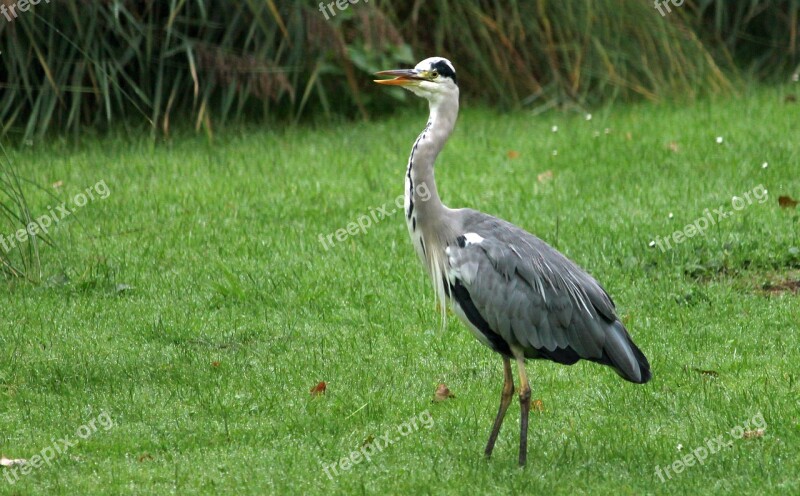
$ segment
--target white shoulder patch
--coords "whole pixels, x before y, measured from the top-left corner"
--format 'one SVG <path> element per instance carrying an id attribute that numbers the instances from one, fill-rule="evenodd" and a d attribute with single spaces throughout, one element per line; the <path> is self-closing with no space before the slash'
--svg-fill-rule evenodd
<path id="1" fill-rule="evenodd" d="M 465 233 L 464 235 L 465 241 L 467 246 L 474 244 L 480 244 L 484 239 L 483 237 L 476 233 Z"/>
<path id="2" fill-rule="evenodd" d="M 467 251 L 460 250 L 455 247 L 448 246 L 445 250 L 448 262 L 448 272 L 447 270 L 448 279 L 451 284 L 457 279 L 461 280 L 465 285 L 469 286 L 474 281 L 478 268 L 478 263 L 474 260 L 469 260 L 472 258 Z M 484 241 L 483 237 L 476 233 L 471 232 L 463 234 L 464 242 L 464 246 L 478 245 Z"/>

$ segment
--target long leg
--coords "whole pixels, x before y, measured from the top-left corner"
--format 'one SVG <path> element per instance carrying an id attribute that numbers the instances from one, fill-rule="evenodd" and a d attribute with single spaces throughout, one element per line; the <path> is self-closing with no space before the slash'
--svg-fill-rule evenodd
<path id="1" fill-rule="evenodd" d="M 485 451 L 486 457 L 490 457 L 492 452 L 500 430 L 507 410 L 510 404 L 514 389 L 513 378 L 510 361 L 508 357 L 503 357 L 504 373 L 504 383 L 502 391 L 500 405 Z"/>
<path id="2" fill-rule="evenodd" d="M 530 408 L 531 390 L 525 369 L 525 361 L 524 354 L 520 353 L 514 353 L 516 359 L 518 371 L 520 378 L 520 389 L 519 396 L 521 409 L 520 428 L 520 437 L 519 466 L 525 466 L 527 457 L 527 440 L 528 424 Z"/>

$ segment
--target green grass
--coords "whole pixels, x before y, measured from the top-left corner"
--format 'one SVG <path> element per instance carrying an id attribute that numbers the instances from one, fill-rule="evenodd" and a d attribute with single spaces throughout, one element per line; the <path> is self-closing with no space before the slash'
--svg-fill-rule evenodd
<path id="1" fill-rule="evenodd" d="M 784 103 L 785 89 L 761 89 L 732 98 L 678 106 L 632 106 L 597 111 L 590 121 L 579 115 L 501 115 L 467 106 L 437 169 L 441 196 L 449 206 L 471 206 L 513 221 L 552 243 L 598 278 L 613 297 L 636 342 L 651 360 L 654 379 L 643 387 L 621 381 L 610 369 L 586 362 L 567 367 L 545 362 L 529 363 L 534 398 L 542 401 L 545 411 L 532 414 L 528 467 L 516 467 L 519 407 L 513 403 L 491 461 L 481 455 L 497 407 L 502 379 L 501 360 L 482 346 L 453 318 L 441 330 L 431 291 L 411 247 L 400 212 L 326 250 L 318 240 L 401 195 L 407 152 L 427 117 L 421 104 L 381 121 L 275 132 L 249 128 L 209 142 L 191 135 L 153 146 L 144 138 L 115 137 L 71 146 L 54 140 L 12 153 L 21 174 L 41 184 L 64 183 L 55 193 L 66 199 L 104 179 L 111 195 L 84 206 L 50 233 L 62 250 L 42 249 L 47 284 L 4 283 L 0 342 L 0 454 L 28 459 L 105 411 L 114 422 L 11 485 L 7 469 L 0 473 L 1 494 L 162 494 L 166 493 L 291 494 L 479 494 L 564 493 L 673 494 L 730 493 L 796 494 L 800 489 L 799 295 L 762 291 L 763 283 L 800 278 L 798 213 L 778 207 L 778 195 L 800 196 L 800 149 L 797 104 Z M 763 438 L 742 440 L 662 483 L 654 472 L 760 413 L 768 424 Z M 744 207 L 706 232 L 664 252 L 647 244 L 689 223 L 759 185 L 768 189 L 768 201 Z M 398 442 L 330 480 L 322 468 L 390 431 Z M 41 215 L 52 201 L 31 193 L 31 214 Z M 433 404 L 433 391 L 443 381 L 456 397 Z M 416 414 L 419 427 L 403 438 L 395 429 Z M 309 389 L 326 380 L 327 393 L 313 398 Z M 540 183 L 536 176 L 550 169 L 554 179 Z"/>

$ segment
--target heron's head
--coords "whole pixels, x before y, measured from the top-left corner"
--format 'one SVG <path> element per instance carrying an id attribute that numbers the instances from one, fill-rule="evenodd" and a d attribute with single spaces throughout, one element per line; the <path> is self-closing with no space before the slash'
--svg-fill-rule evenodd
<path id="1" fill-rule="evenodd" d="M 403 69 L 380 71 L 375 74 L 379 76 L 394 76 L 394 79 L 387 79 L 375 80 L 376 83 L 385 85 L 400 86 L 412 92 L 418 96 L 425 98 L 432 102 L 438 101 L 447 96 L 453 96 L 458 97 L 457 79 L 454 67 L 450 61 L 441 57 L 430 57 L 420 62 L 412 69 Z"/>

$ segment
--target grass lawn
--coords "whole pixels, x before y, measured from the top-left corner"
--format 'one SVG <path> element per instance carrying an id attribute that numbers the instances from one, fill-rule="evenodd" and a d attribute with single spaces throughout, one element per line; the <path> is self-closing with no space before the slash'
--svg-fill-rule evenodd
<path id="1" fill-rule="evenodd" d="M 21 175 L 46 186 L 70 206 L 75 195 L 103 181 L 109 190 L 57 224 L 51 235 L 61 250 L 42 249 L 46 283 L 36 286 L 10 280 L 2 283 L 3 317 L 0 323 L 0 454 L 16 459 L 54 452 L 51 461 L 26 474 L 0 469 L 0 494 L 214 494 L 603 494 L 800 493 L 800 299 L 789 287 L 800 278 L 798 208 L 780 208 L 778 195 L 800 196 L 800 106 L 783 100 L 797 85 L 690 104 L 616 106 L 593 114 L 500 115 L 467 105 L 437 167 L 440 193 L 446 205 L 473 207 L 515 222 L 549 242 L 592 273 L 610 292 L 634 339 L 651 361 L 654 379 L 642 387 L 622 381 L 608 368 L 584 362 L 568 367 L 546 362 L 530 362 L 533 396 L 544 408 L 532 414 L 527 468 L 517 468 L 519 408 L 515 399 L 490 461 L 482 453 L 498 405 L 502 380 L 501 358 L 480 345 L 453 316 L 442 330 L 430 286 L 413 252 L 396 199 L 402 192 L 407 155 L 428 114 L 421 101 L 382 120 L 279 131 L 250 128 L 217 136 L 213 143 L 192 134 L 154 145 L 144 138 L 122 136 L 70 145 L 54 140 L 10 152 Z M 673 233 L 710 214 L 716 222 L 704 234 L 676 242 Z M 374 211 L 376 220 L 363 232 L 336 236 L 336 231 Z M 32 215 L 46 214 L 55 201 L 31 192 Z M 438 383 L 445 383 L 455 397 L 432 402 Z M 372 460 L 354 454 L 349 467 L 340 460 L 363 447 Z M 702 457 L 720 436 L 728 446 Z M 321 380 L 328 385 L 324 395 L 309 394 Z M 656 239 L 671 238 L 670 247 L 649 246 Z M 720 221 L 712 212 L 722 206 L 729 215 Z"/>

